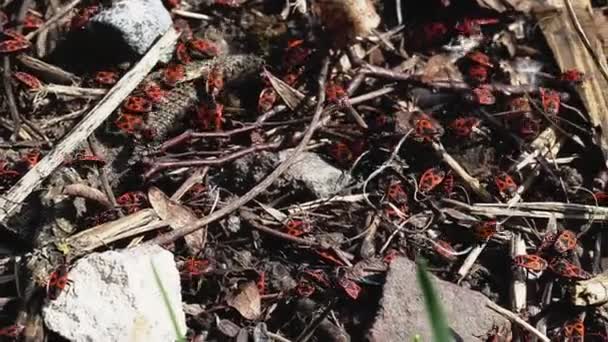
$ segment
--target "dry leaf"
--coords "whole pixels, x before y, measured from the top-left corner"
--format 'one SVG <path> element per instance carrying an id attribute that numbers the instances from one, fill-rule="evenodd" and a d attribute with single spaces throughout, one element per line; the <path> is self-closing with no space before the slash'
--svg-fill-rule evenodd
<path id="1" fill-rule="evenodd" d="M 271 74 L 268 70 L 264 70 L 264 75 L 270 82 L 273 88 L 285 103 L 291 110 L 295 110 L 300 104 L 305 97 L 305 95 L 289 85 L 280 79 Z"/>
<path id="2" fill-rule="evenodd" d="M 193 224 L 197 219 L 196 215 L 188 208 L 172 200 L 159 189 L 155 187 L 151 187 L 148 192 L 148 198 L 151 205 L 154 210 L 160 218 L 168 222 L 169 226 L 173 229 L 178 229 Z M 206 235 L 203 228 L 185 236 L 186 243 L 191 250 L 198 251 L 204 247 Z"/>
<path id="3" fill-rule="evenodd" d="M 370 0 L 316 0 L 313 4 L 312 10 L 319 18 L 322 24 L 325 28 L 332 36 L 334 44 L 339 47 L 344 46 L 358 37 L 366 37 L 372 34 L 373 30 L 380 24 L 380 18 Z"/>
<path id="4" fill-rule="evenodd" d="M 259 292 L 255 282 L 252 281 L 247 283 L 240 288 L 240 292 L 235 296 L 229 297 L 227 301 L 228 305 L 234 308 L 245 318 L 250 320 L 254 320 L 260 317 L 261 313 L 261 300 Z"/>
<path id="5" fill-rule="evenodd" d="M 463 77 L 461 73 L 453 63 L 450 56 L 442 54 L 437 54 L 429 59 L 424 67 L 421 77 L 421 81 L 427 83 L 442 81 L 448 82 L 452 81 L 461 82 L 463 81 Z"/>

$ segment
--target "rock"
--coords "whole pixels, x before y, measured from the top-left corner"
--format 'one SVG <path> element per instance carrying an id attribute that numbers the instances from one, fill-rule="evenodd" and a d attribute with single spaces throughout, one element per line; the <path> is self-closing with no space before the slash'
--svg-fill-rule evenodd
<path id="1" fill-rule="evenodd" d="M 392 262 L 385 283 L 379 311 L 374 324 L 369 334 L 369 340 L 374 342 L 387 341 L 412 341 L 415 335 L 420 335 L 422 341 L 432 341 L 431 331 L 421 291 L 417 283 L 416 266 L 413 262 L 406 258 L 400 257 Z M 440 296 L 444 311 L 448 317 L 448 323 L 459 341 L 475 341 L 484 336 L 495 327 L 506 327 L 510 332 L 510 322 L 502 316 L 490 309 L 484 304 L 488 299 L 482 294 L 432 276 L 433 283 Z"/>
<path id="2" fill-rule="evenodd" d="M 326 198 L 334 195 L 345 187 L 349 183 L 351 179 L 349 175 L 327 163 L 319 156 L 315 153 L 309 152 L 303 152 L 290 167 L 286 172 L 284 176 L 289 181 L 297 181 L 301 182 L 318 198 Z M 279 153 L 279 157 L 282 163 L 294 150 L 286 150 Z"/>
<path id="3" fill-rule="evenodd" d="M 103 10 L 92 18 L 91 21 L 94 25 L 101 25 L 110 27 L 121 33 L 122 39 L 136 54 L 143 55 L 159 36 L 166 32 L 172 24 L 172 20 L 169 13 L 160 0 L 120 0 L 113 2 L 112 6 Z"/>
<path id="4" fill-rule="evenodd" d="M 182 309 L 180 279 L 172 254 L 158 246 L 138 248 L 120 252 L 114 251 L 92 254 L 78 261 L 67 276 L 71 283 L 56 299 L 48 302 L 42 310 L 46 326 L 71 341 L 173 341 L 177 339 L 168 308 L 165 303 L 160 288 L 157 284 L 152 267 L 152 261 L 157 270 L 182 334 L 186 332 L 185 315 Z"/>

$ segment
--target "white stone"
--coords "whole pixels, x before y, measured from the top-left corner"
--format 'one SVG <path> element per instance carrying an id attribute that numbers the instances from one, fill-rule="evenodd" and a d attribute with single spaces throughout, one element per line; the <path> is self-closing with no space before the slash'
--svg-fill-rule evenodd
<path id="1" fill-rule="evenodd" d="M 285 177 L 289 180 L 294 180 L 302 182 L 317 198 L 326 198 L 335 195 L 345 187 L 350 182 L 351 178 L 349 174 L 342 171 L 329 164 L 315 153 L 309 152 L 302 152 L 285 173 Z M 278 156 L 282 162 L 294 151 L 290 150 L 281 151 Z"/>
<path id="2" fill-rule="evenodd" d="M 168 309 L 154 275 L 152 263 L 157 270 L 182 334 L 186 333 L 185 315 L 182 309 L 180 279 L 172 254 L 158 246 L 142 247 L 124 251 L 110 251 L 92 254 L 78 261 L 68 273 L 68 279 L 72 282 L 59 296 L 56 300 L 48 301 L 43 309 L 44 320 L 47 327 L 71 341 L 103 342 L 118 341 L 164 342 L 178 340 Z"/>
<path id="3" fill-rule="evenodd" d="M 109 26 L 120 32 L 125 43 L 132 48 L 134 52 L 143 55 L 155 41 L 157 38 L 167 31 L 172 24 L 172 20 L 170 15 L 160 0 L 120 0 L 114 2 L 111 7 L 102 11 L 93 17 L 91 22 L 97 24 L 101 24 Z"/>

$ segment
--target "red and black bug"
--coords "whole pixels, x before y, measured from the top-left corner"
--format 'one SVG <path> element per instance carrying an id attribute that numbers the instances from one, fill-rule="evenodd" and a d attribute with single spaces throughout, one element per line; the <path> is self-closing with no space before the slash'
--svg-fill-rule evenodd
<path id="1" fill-rule="evenodd" d="M 488 77 L 488 71 L 486 67 L 482 65 L 474 64 L 476 65 L 471 65 L 468 69 L 468 75 L 470 79 L 474 81 L 479 83 L 483 83 L 487 81 Z"/>
<path id="2" fill-rule="evenodd" d="M 42 18 L 40 14 L 30 11 L 29 10 L 23 21 L 23 29 L 26 30 L 34 30 L 39 28 L 44 24 L 44 20 Z"/>
<path id="3" fill-rule="evenodd" d="M 553 247 L 557 253 L 562 254 L 572 250 L 576 247 L 577 243 L 577 237 L 575 233 L 569 230 L 564 230 L 558 234 L 554 242 Z"/>
<path id="4" fill-rule="evenodd" d="M 517 189 L 517 185 L 510 175 L 505 172 L 499 172 L 494 178 L 494 184 L 496 188 L 501 195 L 505 195 L 510 196 L 515 193 Z"/>
<path id="5" fill-rule="evenodd" d="M 272 109 L 277 100 L 277 94 L 275 90 L 271 87 L 265 87 L 261 92 L 258 99 L 258 113 L 264 113 Z"/>
<path id="6" fill-rule="evenodd" d="M 70 162 L 71 165 L 87 165 L 96 166 L 100 167 L 105 165 L 107 163 L 103 159 L 99 157 L 92 154 L 89 154 L 85 152 L 80 152 L 75 155 L 75 156 Z"/>
<path id="7" fill-rule="evenodd" d="M 490 57 L 486 54 L 482 52 L 476 51 L 467 54 L 466 57 L 470 61 L 480 65 L 488 68 L 492 68 L 494 66 L 491 62 Z"/>
<path id="8" fill-rule="evenodd" d="M 340 105 L 341 107 L 345 102 L 348 97 L 347 93 L 343 86 L 335 82 L 329 82 L 326 88 L 326 97 L 328 102 Z"/>
<path id="9" fill-rule="evenodd" d="M 195 278 L 199 277 L 205 273 L 209 272 L 210 268 L 210 264 L 208 260 L 202 259 L 198 259 L 193 257 L 189 257 L 184 263 L 183 269 L 181 273 L 180 273 L 183 278 L 187 278 L 191 280 Z"/>
<path id="10" fill-rule="evenodd" d="M 221 130 L 223 121 L 223 105 L 215 102 L 203 102 L 199 107 L 197 113 L 197 118 L 200 125 L 203 130 L 207 130 L 214 126 L 216 130 Z"/>
<path id="11" fill-rule="evenodd" d="M 414 130 L 413 135 L 413 139 L 420 142 L 430 142 L 443 135 L 444 131 L 440 124 L 436 120 L 432 119 L 429 115 L 422 113 L 417 113 L 413 115 L 412 121 Z"/>
<path id="12" fill-rule="evenodd" d="M 183 64 L 187 64 L 191 62 L 191 57 L 188 51 L 188 49 L 187 45 L 183 42 L 178 42 L 176 48 L 176 57 L 179 62 Z"/>
<path id="13" fill-rule="evenodd" d="M 163 82 L 168 86 L 172 87 L 176 85 L 180 82 L 185 79 L 185 74 L 186 72 L 184 66 L 180 64 L 174 64 L 166 67 L 163 73 Z"/>
<path id="14" fill-rule="evenodd" d="M 308 233 L 311 231 L 311 225 L 303 220 L 291 219 L 285 223 L 284 228 L 286 232 L 290 235 L 298 237 Z"/>
<path id="15" fill-rule="evenodd" d="M 526 269 L 530 271 L 538 273 L 544 271 L 548 266 L 548 262 L 540 256 L 532 254 L 518 255 L 513 258 L 513 263 L 518 266 Z"/>
<path id="16" fill-rule="evenodd" d="M 561 98 L 559 92 L 554 90 L 540 87 L 540 90 L 539 88 L 542 106 L 545 112 L 549 115 L 557 115 L 560 109 Z"/>
<path id="17" fill-rule="evenodd" d="M 341 165 L 345 165 L 353 161 L 354 155 L 351 149 L 347 143 L 343 142 L 336 142 L 329 147 L 329 154 L 335 161 Z"/>
<path id="18" fill-rule="evenodd" d="M 224 86 L 224 76 L 223 69 L 219 67 L 215 67 L 210 70 L 205 85 L 207 94 L 214 98 L 223 90 Z"/>
<path id="19" fill-rule="evenodd" d="M 569 342 L 583 342 L 585 339 L 585 327 L 583 321 L 579 319 L 575 319 L 566 322 L 563 327 L 562 332 L 564 341 Z"/>
<path id="20" fill-rule="evenodd" d="M 12 340 L 17 340 L 17 339 L 22 333 L 25 327 L 25 326 L 17 324 L 14 324 L 0 329 L 0 336 L 3 336 Z"/>
<path id="21" fill-rule="evenodd" d="M 143 127 L 143 119 L 139 116 L 127 113 L 122 113 L 113 123 L 123 132 L 127 134 L 132 134 L 139 130 Z"/>
<path id="22" fill-rule="evenodd" d="M 205 58 L 217 56 L 219 53 L 219 49 L 216 44 L 208 40 L 204 39 L 197 38 L 193 38 L 188 42 L 191 53 L 196 57 L 200 57 Z"/>
<path id="23" fill-rule="evenodd" d="M 116 198 L 116 203 L 126 210 L 127 214 L 131 214 L 140 210 L 147 204 L 147 197 L 143 192 L 139 191 L 130 191 L 132 192 L 127 192 Z"/>
<path id="24" fill-rule="evenodd" d="M 25 40 L 10 39 L 0 42 L 0 53 L 12 53 L 21 52 L 26 50 L 30 48 L 31 45 L 29 41 Z"/>
<path id="25" fill-rule="evenodd" d="M 68 274 L 68 268 L 66 264 L 61 264 L 56 270 L 52 272 L 47 283 L 46 290 L 47 296 L 50 300 L 54 300 L 58 298 L 62 291 L 66 288 L 69 283 Z"/>
<path id="26" fill-rule="evenodd" d="M 496 220 L 487 220 L 485 221 L 481 221 L 474 224 L 472 228 L 473 229 L 473 233 L 476 238 L 481 241 L 486 241 L 490 239 L 497 231 L 498 225 Z"/>
<path id="27" fill-rule="evenodd" d="M 441 184 L 444 179 L 446 175 L 446 172 L 436 167 L 432 168 L 428 168 L 421 176 L 419 181 L 418 188 L 419 192 L 425 194 L 430 192 L 434 189 L 440 184 Z"/>
<path id="28" fill-rule="evenodd" d="M 362 289 L 357 283 L 352 280 L 347 278 L 348 277 L 343 276 L 338 279 L 338 284 L 345 292 L 350 298 L 355 300 L 358 299 L 361 293 Z"/>
<path id="29" fill-rule="evenodd" d="M 153 82 L 149 82 L 148 84 L 147 82 L 143 88 L 143 91 L 147 99 L 154 103 L 161 103 L 166 101 L 166 98 L 167 92 L 160 87 L 157 83 Z"/>
<path id="30" fill-rule="evenodd" d="M 491 90 L 487 87 L 480 86 L 472 90 L 470 97 L 470 100 L 475 103 L 482 105 L 491 105 L 495 104 L 496 100 L 495 96 L 492 94 Z"/>
<path id="31" fill-rule="evenodd" d="M 591 276 L 590 274 L 574 264 L 563 258 L 554 258 L 549 265 L 549 269 L 553 272 L 560 277 L 565 278 L 571 280 L 585 280 L 590 278 Z"/>
<path id="32" fill-rule="evenodd" d="M 480 120 L 476 118 L 472 117 L 462 117 L 456 119 L 449 124 L 449 127 L 454 134 L 455 135 L 462 138 L 467 138 L 471 136 L 474 128 L 480 124 Z"/>
<path id="33" fill-rule="evenodd" d="M 22 161 L 26 164 L 28 169 L 30 169 L 34 167 L 40 160 L 41 159 L 41 155 L 40 151 L 36 150 L 34 150 L 27 153 L 22 157 Z"/>
<path id="34" fill-rule="evenodd" d="M 408 202 L 408 198 L 407 194 L 404 189 L 401 181 L 392 181 L 389 185 L 386 191 L 387 197 L 392 203 L 399 204 L 404 204 Z"/>
<path id="35" fill-rule="evenodd" d="M 39 79 L 29 73 L 17 71 L 13 73 L 13 77 L 22 84 L 26 86 L 26 87 L 30 89 L 35 90 L 42 88 L 42 83 Z"/>
<path id="36" fill-rule="evenodd" d="M 574 84 L 579 84 L 583 82 L 584 78 L 584 73 L 576 69 L 571 69 L 564 71 L 560 76 L 560 80 L 566 82 Z"/>
<path id="37" fill-rule="evenodd" d="M 98 71 L 95 75 L 95 82 L 101 85 L 108 86 L 112 86 L 117 83 L 119 76 L 117 72 L 111 71 Z"/>
<path id="38" fill-rule="evenodd" d="M 100 11 L 100 7 L 95 5 L 85 7 L 79 10 L 72 18 L 70 25 L 73 30 L 82 29 L 89 21 L 92 17 Z"/>
<path id="39" fill-rule="evenodd" d="M 137 96 L 129 96 L 123 104 L 123 108 L 127 111 L 134 113 L 149 113 L 152 109 L 152 103 L 147 99 L 143 97 Z"/>

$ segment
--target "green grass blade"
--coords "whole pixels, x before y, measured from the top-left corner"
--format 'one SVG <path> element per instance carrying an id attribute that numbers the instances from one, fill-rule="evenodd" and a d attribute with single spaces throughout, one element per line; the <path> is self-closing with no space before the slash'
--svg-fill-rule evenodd
<path id="1" fill-rule="evenodd" d="M 154 264 L 153 259 L 150 260 L 154 275 L 156 283 L 160 290 L 166 307 L 169 313 L 175 332 L 177 338 L 176 339 L 177 342 L 186 342 L 186 337 L 180 330 L 179 324 L 178 323 L 177 316 L 171 305 L 168 295 L 165 288 L 162 283 L 160 276 L 157 269 Z"/>
<path id="2" fill-rule="evenodd" d="M 435 290 L 428 272 L 426 268 L 426 262 L 417 262 L 417 279 L 422 291 L 425 302 L 426 309 L 431 326 L 433 335 L 433 340 L 436 342 L 449 342 L 453 341 L 441 303 L 436 291 Z"/>

